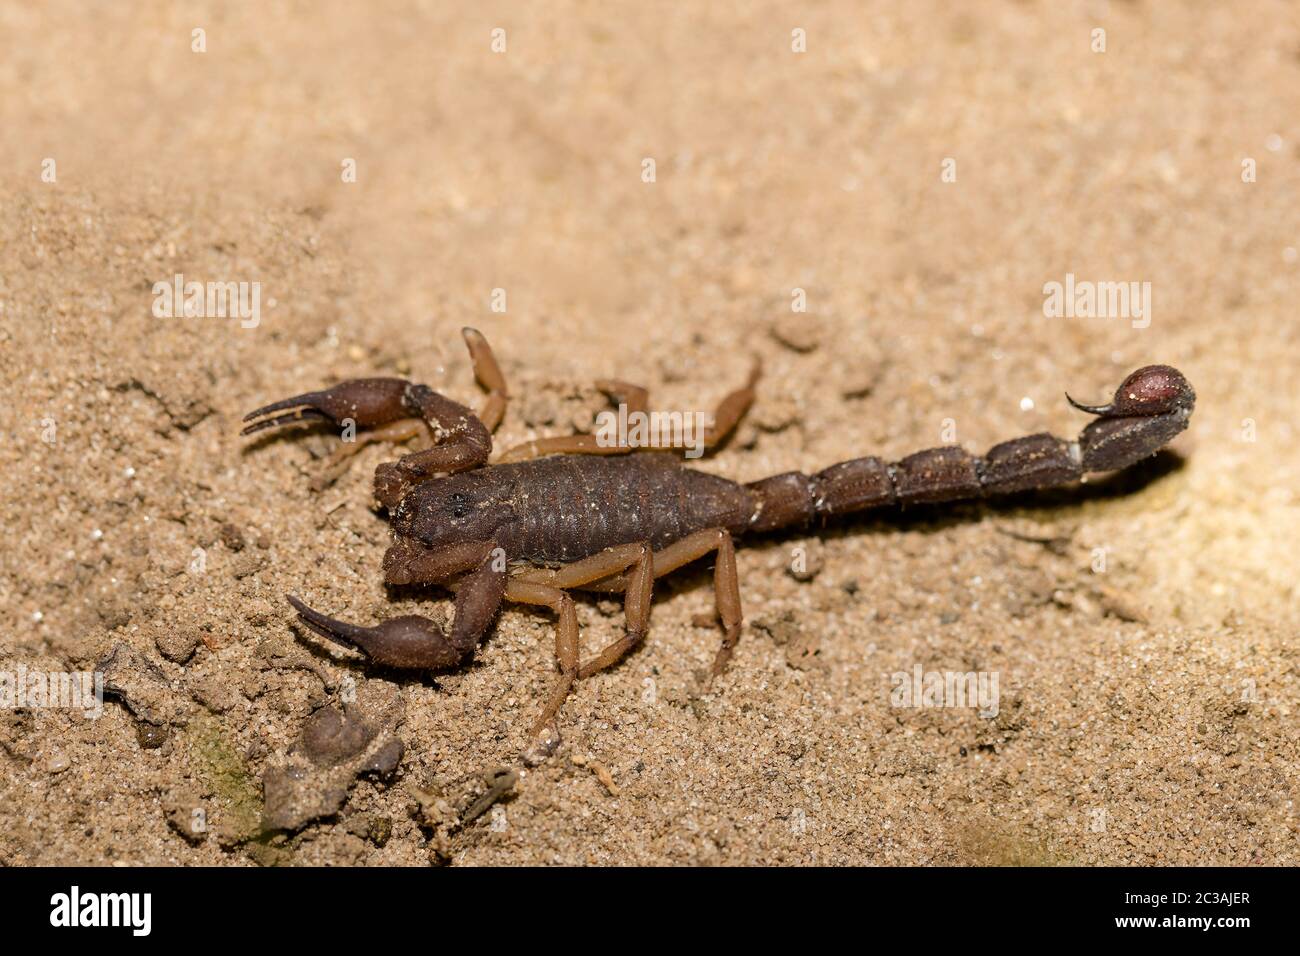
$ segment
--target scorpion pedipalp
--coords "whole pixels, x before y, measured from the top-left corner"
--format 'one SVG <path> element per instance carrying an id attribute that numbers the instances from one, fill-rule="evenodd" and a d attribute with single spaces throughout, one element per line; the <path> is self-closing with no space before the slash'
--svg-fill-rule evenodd
<path id="1" fill-rule="evenodd" d="M 243 420 L 250 423 L 240 433 L 247 435 L 269 428 L 301 421 L 329 421 L 339 424 L 349 418 L 359 427 L 371 427 L 385 424 L 412 415 L 403 402 L 408 384 L 405 380 L 393 378 L 367 378 L 347 381 L 326 389 L 301 394 L 266 405 L 247 414 Z M 276 412 L 286 412 L 271 418 L 262 417 Z"/>
<path id="2" fill-rule="evenodd" d="M 373 627 L 350 624 L 315 611 L 293 595 L 285 595 L 302 623 L 316 634 L 343 646 L 361 650 L 372 660 L 382 665 L 402 669 L 441 670 L 458 665 L 471 654 L 498 611 L 508 576 L 497 568 L 490 543 L 473 548 L 460 548 L 455 556 L 461 565 L 471 564 L 470 557 L 477 558 L 477 567 L 455 583 L 456 599 L 454 620 L 448 630 L 424 616 L 408 615 L 390 618 Z M 450 572 L 452 566 L 446 565 L 442 572 Z"/>
<path id="3" fill-rule="evenodd" d="M 286 425 L 326 422 L 364 430 L 346 439 L 311 483 L 318 491 L 343 474 L 351 457 L 375 440 L 402 443 L 418 437 L 424 445 L 375 477 L 375 493 L 382 506 L 393 507 L 412 486 L 438 473 L 453 473 L 485 464 L 492 448 L 491 434 L 504 415 L 509 400 L 505 379 L 485 338 L 477 330 L 467 327 L 461 331 L 471 357 L 476 379 L 489 395 L 478 414 L 424 385 L 397 378 L 367 378 L 347 380 L 329 388 L 301 394 L 265 405 L 244 416 L 243 436 Z"/>
<path id="4" fill-rule="evenodd" d="M 313 632 L 346 648 L 360 650 L 378 664 L 403 669 L 439 669 L 455 665 L 465 656 L 450 645 L 442 628 L 430 619 L 415 615 L 409 615 L 391 618 L 374 627 L 355 625 L 325 615 L 309 607 L 293 595 L 285 595 L 297 612 L 299 620 Z"/>

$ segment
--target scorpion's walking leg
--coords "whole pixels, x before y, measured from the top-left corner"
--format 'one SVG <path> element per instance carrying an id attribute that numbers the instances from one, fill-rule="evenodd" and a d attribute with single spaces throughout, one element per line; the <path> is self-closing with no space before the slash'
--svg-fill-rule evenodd
<path id="1" fill-rule="evenodd" d="M 316 633 L 343 646 L 362 650 L 369 658 L 379 664 L 402 669 L 444 669 L 457 665 L 470 655 L 491 623 L 500 606 L 507 585 L 507 574 L 491 542 L 458 547 L 428 558 L 419 569 L 430 580 L 447 577 L 467 570 L 471 572 L 457 583 L 454 620 L 448 632 L 428 618 L 412 615 L 391 618 L 373 627 L 358 626 L 331 618 L 310 608 L 294 596 L 287 596 L 303 624 Z"/>
<path id="2" fill-rule="evenodd" d="M 478 417 L 490 433 L 495 431 L 505 415 L 509 397 L 506 382 L 489 344 L 483 335 L 474 328 L 465 327 L 462 333 L 470 353 L 477 382 L 488 393 L 483 405 L 478 412 Z"/>
<path id="3" fill-rule="evenodd" d="M 595 386 L 609 397 L 612 401 L 625 405 L 629 413 L 639 412 L 644 413 L 649 412 L 648 399 L 648 390 L 644 387 L 613 379 L 604 379 L 596 381 Z"/>
<path id="4" fill-rule="evenodd" d="M 243 435 L 294 423 L 328 421 L 339 425 L 349 420 L 353 425 L 369 430 L 355 441 L 345 443 L 326 464 L 314 485 L 324 487 L 341 473 L 349 459 L 365 445 L 375 440 L 405 441 L 423 434 L 433 446 L 403 457 L 398 463 L 381 465 L 375 476 L 375 494 L 385 506 L 394 506 L 410 486 L 433 475 L 468 469 L 486 463 L 491 450 L 491 431 L 503 416 L 507 399 L 505 382 L 488 344 L 480 333 L 468 328 L 462 331 L 472 358 L 477 379 L 490 392 L 482 410 L 487 423 L 464 406 L 443 397 L 426 386 L 394 378 L 354 379 L 320 391 L 307 393 L 264 406 L 245 416 Z"/>
<path id="5" fill-rule="evenodd" d="M 539 569 L 525 572 L 511 581 L 506 593 L 506 599 L 552 606 L 560 616 L 556 638 L 556 651 L 562 675 L 549 702 L 529 733 L 533 736 L 552 719 L 566 698 L 575 681 L 614 664 L 644 639 L 649 620 L 653 583 L 652 553 L 649 543 L 635 543 L 614 547 L 556 570 Z M 573 614 L 573 600 L 562 589 L 578 587 L 617 574 L 623 582 L 625 625 L 625 635 L 604 648 L 593 660 L 578 667 L 578 633 L 575 615 L 573 619 L 571 644 L 565 631 L 565 613 Z"/>
<path id="6" fill-rule="evenodd" d="M 538 439 L 509 448 L 499 459 L 502 463 L 519 461 L 556 454 L 618 455 L 638 450 L 679 451 L 681 446 L 661 442 L 643 445 L 607 444 L 597 434 L 578 434 Z M 745 385 L 725 395 L 714 410 L 711 425 L 706 429 L 701 441 L 702 449 L 711 449 L 720 443 L 734 428 L 754 399 L 756 385 L 761 375 L 761 364 L 756 362 Z M 595 384 L 614 400 L 625 405 L 629 414 L 648 413 L 648 394 L 645 388 L 614 380 L 601 380 Z"/>
<path id="7" fill-rule="evenodd" d="M 356 435 L 352 441 L 344 441 L 331 453 L 308 485 L 314 491 L 321 491 L 333 485 L 348 469 L 354 456 L 368 445 L 377 443 L 402 444 L 415 439 L 420 439 L 414 447 L 419 451 L 433 444 L 432 432 L 424 421 L 418 418 L 403 418 L 385 425 L 370 428 Z"/>
<path id="8" fill-rule="evenodd" d="M 762 363 L 756 359 L 745 385 L 725 396 L 719 403 L 714 412 L 712 425 L 708 428 L 704 437 L 703 444 L 706 449 L 712 449 L 722 442 L 734 429 L 752 403 L 755 397 L 755 388 L 762 374 Z"/>
<path id="9" fill-rule="evenodd" d="M 713 551 L 717 552 L 714 579 L 716 608 L 723 631 L 723 642 L 716 655 L 710 673 L 710 681 L 724 670 L 739 639 L 743 621 L 734 544 L 731 534 L 724 528 L 700 530 L 652 554 L 654 578 L 661 577 Z M 618 592 L 627 586 L 627 575 L 615 575 L 595 580 L 583 586 L 586 590 Z M 580 677 L 587 677 L 594 661 L 582 668 Z"/>
<path id="10" fill-rule="evenodd" d="M 734 543 L 731 534 L 725 529 L 718 528 L 697 532 L 655 553 L 653 560 L 655 578 L 667 574 L 713 551 L 717 552 L 714 579 L 716 609 L 723 629 L 723 639 L 710 669 L 709 683 L 726 668 L 740 636 L 743 621 Z"/>
<path id="11" fill-rule="evenodd" d="M 533 739 L 554 717 L 564 702 L 578 676 L 579 664 L 579 633 L 574 600 L 565 591 L 543 584 L 514 579 L 508 582 L 504 596 L 508 601 L 548 607 L 557 613 L 555 648 L 560 677 L 547 704 L 530 729 L 528 736 Z"/>

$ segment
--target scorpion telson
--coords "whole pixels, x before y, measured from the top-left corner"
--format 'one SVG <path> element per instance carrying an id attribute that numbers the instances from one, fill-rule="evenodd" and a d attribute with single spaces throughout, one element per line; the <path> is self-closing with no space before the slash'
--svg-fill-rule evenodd
<path id="1" fill-rule="evenodd" d="M 1070 404 L 1096 417 L 1073 442 L 1040 433 L 998 444 L 979 458 L 954 445 L 925 450 L 894 462 L 864 456 L 809 475 L 792 471 L 744 485 L 683 467 L 668 448 L 605 447 L 586 434 L 539 439 L 510 449 L 489 466 L 493 431 L 505 414 L 508 398 L 505 380 L 484 337 L 472 328 L 463 333 L 486 399 L 478 414 L 422 385 L 391 378 L 358 379 L 267 405 L 247 415 L 244 435 L 289 423 L 351 420 L 365 430 L 335 453 L 314 485 L 332 480 L 357 450 L 372 441 L 420 441 L 423 448 L 376 469 L 374 494 L 390 514 L 394 539 L 382 562 L 387 584 L 443 584 L 456 593 L 454 620 L 446 630 L 427 618 L 408 614 L 366 628 L 327 617 L 289 595 L 301 623 L 324 638 L 362 651 L 377 664 L 408 669 L 447 669 L 466 661 L 489 628 L 503 600 L 548 607 L 557 615 L 555 649 L 560 678 L 531 730 L 535 735 L 554 718 L 576 681 L 612 666 L 640 643 L 646 634 L 654 580 L 706 555 L 715 554 L 714 589 L 723 637 L 710 674 L 723 671 L 741 633 L 742 614 L 733 539 L 745 533 L 774 531 L 877 507 L 979 498 L 1073 483 L 1089 473 L 1124 469 L 1155 453 L 1187 426 L 1196 398 L 1189 382 L 1173 367 L 1153 364 L 1131 373 L 1105 405 Z M 584 663 L 580 661 L 577 616 L 570 589 L 624 594 L 625 633 Z M 723 440 L 753 401 L 757 368 L 744 386 L 722 398 L 704 442 L 706 449 Z M 607 380 L 598 386 L 633 410 L 646 411 L 645 389 Z"/>

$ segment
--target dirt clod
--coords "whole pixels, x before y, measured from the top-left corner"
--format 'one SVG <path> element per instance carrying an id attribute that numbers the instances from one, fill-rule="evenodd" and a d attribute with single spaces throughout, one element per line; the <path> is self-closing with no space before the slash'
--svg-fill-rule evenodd
<path id="1" fill-rule="evenodd" d="M 352 712 L 331 707 L 326 707 L 319 710 L 308 719 L 301 736 L 301 750 L 317 766 L 334 766 L 360 753 L 375 736 L 375 730 Z"/>
<path id="2" fill-rule="evenodd" d="M 334 815 L 342 808 L 353 785 L 361 775 L 373 773 L 382 777 L 392 773 L 400 761 L 405 749 L 403 742 L 382 726 L 392 722 L 392 712 L 377 709 L 374 717 L 368 718 L 360 706 L 348 704 L 342 711 L 332 707 L 323 708 L 308 718 L 298 739 L 291 748 L 287 759 L 268 768 L 263 777 L 265 808 L 262 821 L 267 829 L 294 831 L 314 820 Z"/>
<path id="3" fill-rule="evenodd" d="M 178 664 L 185 664 L 192 658 L 200 643 L 198 635 L 189 630 L 170 627 L 166 627 L 157 634 L 155 642 L 160 654 L 166 659 Z"/>
<path id="4" fill-rule="evenodd" d="M 165 725 L 181 718 L 184 712 L 183 702 L 172 688 L 159 666 L 136 652 L 127 644 L 118 641 L 109 653 L 96 667 L 103 675 L 105 695 L 119 700 L 139 719 L 158 726 Z"/>

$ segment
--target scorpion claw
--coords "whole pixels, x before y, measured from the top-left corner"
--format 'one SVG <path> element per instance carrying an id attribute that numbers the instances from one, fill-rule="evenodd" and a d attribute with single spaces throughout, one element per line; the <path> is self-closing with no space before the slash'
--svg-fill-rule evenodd
<path id="1" fill-rule="evenodd" d="M 267 429 L 298 422 L 312 422 L 320 420 L 329 420 L 328 416 L 316 409 L 309 407 L 295 409 L 291 412 L 255 422 L 246 426 L 241 430 L 241 434 L 246 436 Z M 277 409 L 279 402 L 274 406 L 269 406 L 252 413 L 245 417 L 245 421 Z"/>
<path id="2" fill-rule="evenodd" d="M 401 669 L 440 669 L 456 665 L 465 655 L 465 650 L 456 648 L 436 623 L 420 616 L 410 615 L 388 619 L 375 627 L 365 627 L 340 621 L 317 612 L 292 595 L 285 596 L 297 612 L 302 624 L 317 634 L 344 647 L 361 651 L 378 664 Z"/>
<path id="3" fill-rule="evenodd" d="M 360 427 L 372 427 L 388 423 L 411 414 L 403 403 L 408 383 L 403 379 L 373 378 L 349 380 L 327 389 L 305 393 L 265 405 L 247 414 L 243 420 L 250 423 L 241 431 L 244 436 L 265 429 L 309 420 L 339 423 L 349 418 Z M 263 416 L 284 412 L 269 418 Z"/>
<path id="4" fill-rule="evenodd" d="M 299 408 L 306 406 L 314 406 L 316 401 L 321 397 L 322 393 L 318 391 L 303 394 L 271 403 L 254 410 L 243 417 L 243 421 L 248 422 L 273 412 Z"/>
<path id="5" fill-rule="evenodd" d="M 312 609 L 293 595 L 285 595 L 288 601 L 297 612 L 299 620 L 307 627 L 315 633 L 349 649 L 365 648 L 363 642 L 369 635 L 374 629 L 354 625 L 331 618 Z"/>

